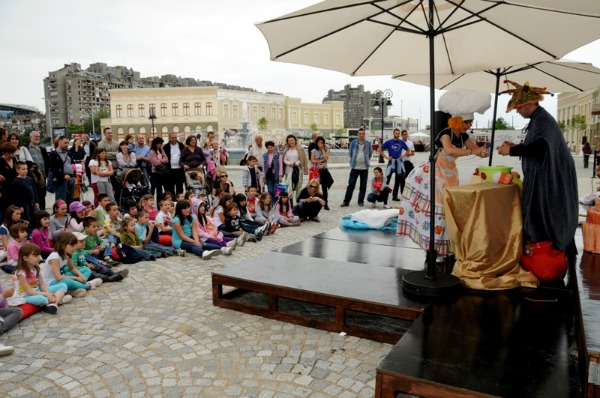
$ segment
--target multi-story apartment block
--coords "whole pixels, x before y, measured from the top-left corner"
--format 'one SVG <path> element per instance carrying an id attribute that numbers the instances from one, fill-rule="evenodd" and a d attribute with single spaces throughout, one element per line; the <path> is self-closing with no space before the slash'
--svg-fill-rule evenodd
<path id="1" fill-rule="evenodd" d="M 120 139 L 126 135 L 142 133 L 148 136 L 166 136 L 171 132 L 180 133 L 184 136 L 211 131 L 216 132 L 220 139 L 231 138 L 233 143 L 236 134 L 242 131 L 245 122 L 250 130 L 257 132 L 259 120 L 265 118 L 269 124 L 264 135 L 275 140 L 281 140 L 289 132 L 310 130 L 312 124 L 316 124 L 322 133 L 334 133 L 343 128 L 343 103 L 338 101 L 328 101 L 323 104 L 303 104 L 300 99 L 287 97 L 281 94 L 239 90 L 232 90 L 215 87 L 164 87 L 141 89 L 118 89 L 110 90 L 110 101 L 111 119 L 102 119 L 102 127 L 110 126 Z M 155 115 L 155 119 L 148 119 L 151 113 Z"/>
<path id="2" fill-rule="evenodd" d="M 364 125 L 364 120 L 371 119 L 381 120 L 383 111 L 383 118 L 388 117 L 388 111 L 387 107 L 380 107 L 378 111 L 373 108 L 373 101 L 374 97 L 370 91 L 364 91 L 364 86 L 359 84 L 356 88 L 352 88 L 351 85 L 346 85 L 343 90 L 337 91 L 330 89 L 323 101 L 344 101 L 344 124 L 346 128 L 356 129 Z"/>
<path id="3" fill-rule="evenodd" d="M 21 134 L 29 130 L 36 130 L 43 131 L 45 124 L 44 115 L 36 108 L 31 106 L 12 104 L 0 104 L 0 126 L 6 129 L 10 132 L 15 131 Z"/>

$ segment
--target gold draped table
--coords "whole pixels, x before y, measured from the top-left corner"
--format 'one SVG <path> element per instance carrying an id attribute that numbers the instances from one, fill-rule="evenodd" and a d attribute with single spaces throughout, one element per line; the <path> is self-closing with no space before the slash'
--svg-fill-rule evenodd
<path id="1" fill-rule="evenodd" d="M 518 186 L 512 185 L 482 183 L 478 184 L 449 187 L 444 190 L 444 202 L 446 225 L 456 261 L 452 274 L 460 278 L 462 284 L 469 288 L 476 289 L 495 290 L 516 288 L 522 286 L 537 287 L 537 279 L 530 273 L 521 268 L 519 261 L 522 250 L 522 220 L 520 198 Z"/>

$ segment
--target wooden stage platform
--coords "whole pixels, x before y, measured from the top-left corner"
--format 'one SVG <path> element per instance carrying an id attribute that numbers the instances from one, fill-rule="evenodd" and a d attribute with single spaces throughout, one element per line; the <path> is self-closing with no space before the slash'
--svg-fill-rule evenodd
<path id="1" fill-rule="evenodd" d="M 258 258 L 213 271 L 213 305 L 334 332 L 342 332 L 395 345 L 377 369 L 376 397 L 577 397 L 600 398 L 600 372 L 596 375 L 600 359 L 600 255 L 580 254 L 564 285 L 499 292 L 464 291 L 456 298 L 435 300 L 405 295 L 401 288 L 402 275 L 411 270 L 423 270 L 425 253 L 408 239 L 376 231 L 345 231 L 334 229 Z"/>

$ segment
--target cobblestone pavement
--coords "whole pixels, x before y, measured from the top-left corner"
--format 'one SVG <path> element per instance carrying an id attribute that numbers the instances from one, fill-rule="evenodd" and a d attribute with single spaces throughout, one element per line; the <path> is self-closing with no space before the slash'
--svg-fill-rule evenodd
<path id="1" fill-rule="evenodd" d="M 222 256 L 206 261 L 189 254 L 184 258 L 162 259 L 130 266 L 130 275 L 124 282 L 104 284 L 86 296 L 60 307 L 56 316 L 39 313 L 22 322 L 0 339 L 0 343 L 16 346 L 14 355 L 0 358 L 0 397 L 178 397 L 373 397 L 375 385 L 375 368 L 390 349 L 389 345 L 290 324 L 211 306 L 211 270 L 254 257 L 336 227 L 341 216 L 360 209 L 356 204 L 356 191 L 350 208 L 340 208 L 347 181 L 347 168 L 341 164 L 331 167 L 335 182 L 330 195 L 330 211 L 321 213 L 321 223 L 308 222 L 297 228 L 283 228 L 258 243 L 248 243 L 228 257 Z M 487 163 L 482 159 L 471 157 L 458 161 L 462 182 L 466 182 L 475 166 Z M 236 186 L 241 185 L 241 169 L 233 166 L 228 173 Z M 11 286 L 10 276 L 2 273 L 0 280 L 4 286 Z M 519 165 L 516 159 L 502 158 L 502 164 Z M 426 154 L 417 154 L 415 162 L 426 161 Z M 590 179 L 581 177 L 580 184 L 589 186 Z M 579 156 L 576 160 L 582 174 L 582 160 Z"/>

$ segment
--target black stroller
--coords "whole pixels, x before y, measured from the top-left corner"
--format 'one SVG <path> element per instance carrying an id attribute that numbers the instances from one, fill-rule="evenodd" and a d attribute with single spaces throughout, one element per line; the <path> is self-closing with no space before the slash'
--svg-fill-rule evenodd
<path id="1" fill-rule="evenodd" d="M 125 209 L 132 204 L 138 204 L 141 199 L 148 191 L 148 187 L 143 185 L 144 180 L 142 171 L 137 167 L 126 172 L 123 177 L 120 187 L 121 189 L 119 197 L 119 205 L 121 209 Z"/>

